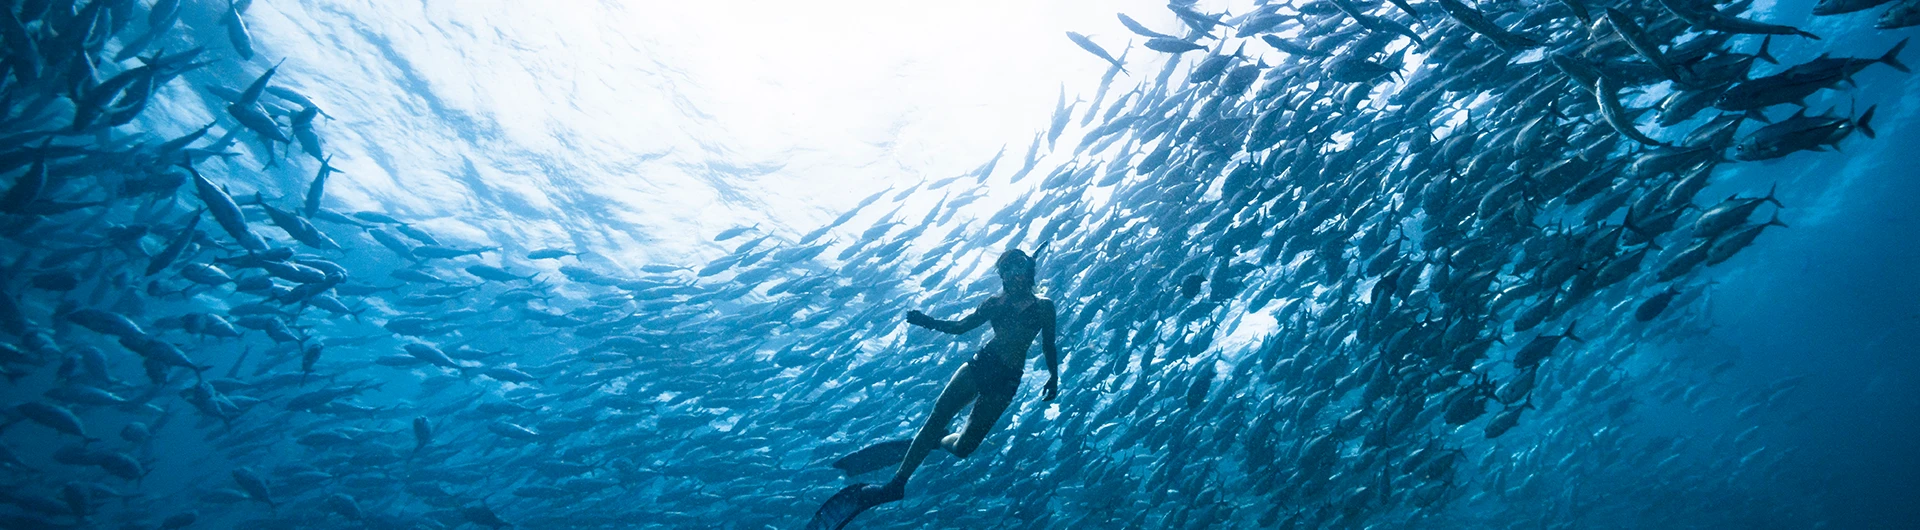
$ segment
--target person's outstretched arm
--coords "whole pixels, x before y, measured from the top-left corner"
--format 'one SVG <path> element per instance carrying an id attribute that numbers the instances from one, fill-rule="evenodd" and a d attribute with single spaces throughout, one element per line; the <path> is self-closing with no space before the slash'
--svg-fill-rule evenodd
<path id="1" fill-rule="evenodd" d="M 992 300 L 990 299 L 968 315 L 957 321 L 935 319 L 917 310 L 912 310 L 907 313 L 907 320 L 910 324 L 954 335 L 964 334 L 988 322 L 990 314 L 988 310 Z"/>
<path id="2" fill-rule="evenodd" d="M 1049 378 L 1043 390 L 1043 401 L 1050 401 L 1056 398 L 1058 394 L 1059 378 L 1059 355 L 1056 341 L 1057 329 L 1057 320 L 1056 309 L 1050 300 L 1047 304 L 1046 320 L 1041 327 L 1042 346 L 1049 373 Z"/>

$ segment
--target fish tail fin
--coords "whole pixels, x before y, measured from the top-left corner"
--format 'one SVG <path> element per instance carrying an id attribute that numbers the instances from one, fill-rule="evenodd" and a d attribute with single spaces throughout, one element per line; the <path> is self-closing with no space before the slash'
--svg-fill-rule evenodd
<path id="1" fill-rule="evenodd" d="M 1651 236 L 1647 233 L 1635 224 L 1635 209 L 1628 207 L 1626 213 L 1622 221 L 1622 227 L 1636 234 L 1643 236 Z"/>
<path id="2" fill-rule="evenodd" d="M 1574 340 L 1577 342 L 1582 342 L 1586 341 L 1575 334 L 1574 330 L 1577 325 L 1577 320 L 1569 322 L 1569 323 L 1565 330 L 1561 335 L 1561 337 Z"/>
<path id="3" fill-rule="evenodd" d="M 1898 56 L 1910 39 L 1908 38 L 1901 41 L 1895 45 L 1878 60 L 1883 63 L 1904 73 L 1911 73 L 1911 70 L 1905 65 L 1899 61 Z"/>
<path id="4" fill-rule="evenodd" d="M 1779 213 L 1777 209 L 1773 214 L 1771 218 L 1764 226 L 1778 226 L 1784 228 L 1788 228 L 1790 226 L 1779 220 Z"/>
<path id="5" fill-rule="evenodd" d="M 1769 189 L 1768 193 L 1762 198 L 1759 200 L 1766 202 L 1771 202 L 1777 207 L 1784 208 L 1784 205 L 1776 199 L 1777 183 L 1776 181 Z"/>
<path id="6" fill-rule="evenodd" d="M 1877 138 L 1877 134 L 1871 127 L 1870 122 L 1878 106 L 1872 106 L 1854 121 L 1854 125 L 1858 130 L 1869 138 Z"/>

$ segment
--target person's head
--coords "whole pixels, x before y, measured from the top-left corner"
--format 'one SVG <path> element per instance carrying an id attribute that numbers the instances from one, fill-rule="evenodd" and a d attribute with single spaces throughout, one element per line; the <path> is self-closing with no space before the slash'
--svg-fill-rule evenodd
<path id="1" fill-rule="evenodd" d="M 1006 290 L 1010 292 L 1025 294 L 1032 292 L 1035 281 L 1035 260 L 1019 249 L 1010 249 L 999 258 L 996 264 L 996 268 Z"/>

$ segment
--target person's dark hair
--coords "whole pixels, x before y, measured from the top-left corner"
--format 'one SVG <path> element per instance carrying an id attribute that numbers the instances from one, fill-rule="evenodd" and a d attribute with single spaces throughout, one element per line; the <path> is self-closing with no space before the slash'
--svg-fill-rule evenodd
<path id="1" fill-rule="evenodd" d="M 1034 260 L 1022 250 L 1016 249 L 1010 249 L 1000 256 L 996 263 L 996 270 L 1002 274 L 1006 274 L 1013 271 L 1017 267 L 1024 267 L 1029 276 L 1034 275 Z"/>

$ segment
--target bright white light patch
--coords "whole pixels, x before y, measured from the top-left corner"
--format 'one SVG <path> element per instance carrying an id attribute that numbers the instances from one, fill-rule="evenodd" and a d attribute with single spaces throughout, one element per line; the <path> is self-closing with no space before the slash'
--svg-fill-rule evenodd
<path id="1" fill-rule="evenodd" d="M 411 221 L 434 220 L 444 230 L 470 225 L 497 241 L 521 245 L 586 247 L 622 260 L 609 266 L 704 260 L 722 251 L 709 241 L 721 229 L 757 222 L 795 234 L 819 225 L 876 190 L 953 176 L 978 166 L 1005 145 L 1014 159 L 1049 118 L 1063 83 L 1069 95 L 1089 96 L 1108 65 L 1070 43 L 1064 31 L 1084 32 L 1116 55 L 1136 37 L 1119 25 L 1113 13 L 1124 12 L 1172 33 L 1180 28 L 1159 1 L 814 2 L 322 2 L 259 2 L 248 11 L 266 60 L 288 57 L 276 81 L 305 92 L 336 118 L 318 125 L 344 174 L 330 193 L 344 210 L 382 210 Z M 1134 56 L 1144 73 L 1159 58 L 1138 47 Z"/>
<path id="2" fill-rule="evenodd" d="M 1245 314 L 1238 319 L 1230 333 L 1217 342 L 1218 350 L 1237 357 L 1243 352 L 1256 346 L 1278 330 L 1278 321 L 1272 316 L 1264 312 L 1253 312 Z"/>

